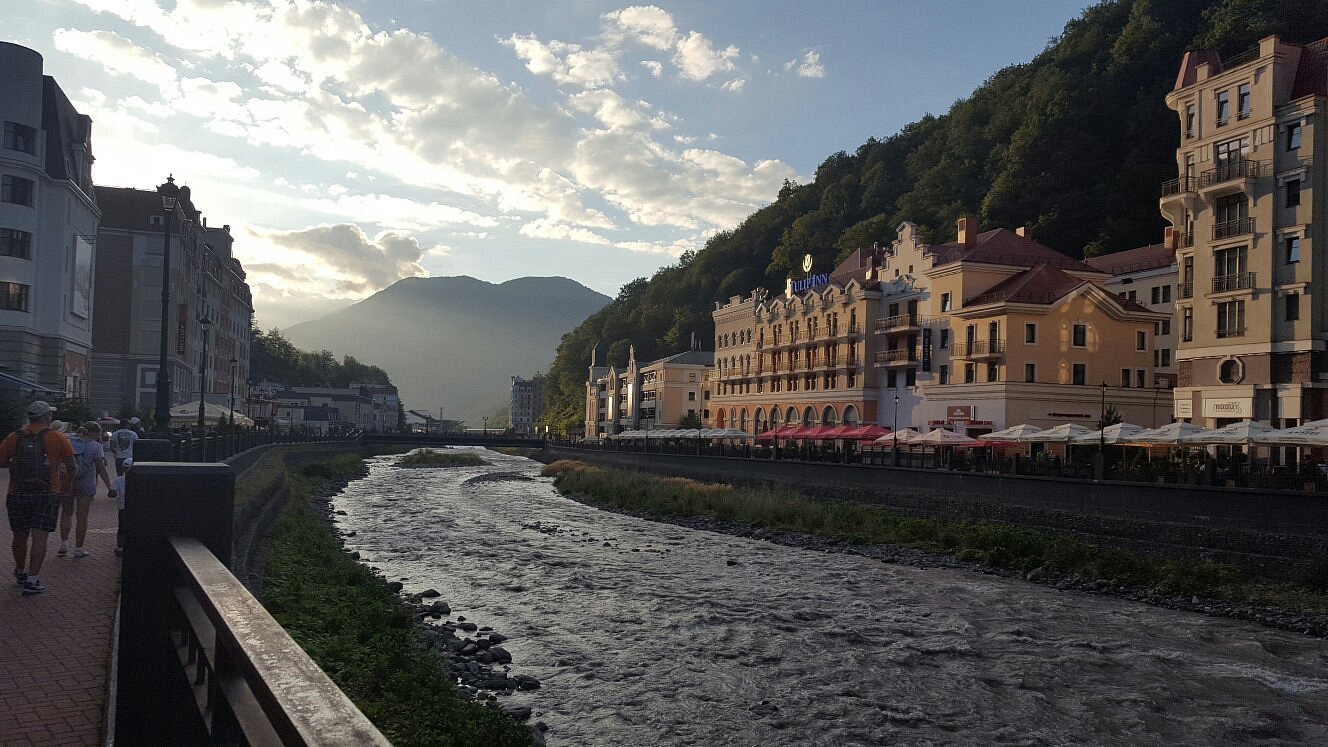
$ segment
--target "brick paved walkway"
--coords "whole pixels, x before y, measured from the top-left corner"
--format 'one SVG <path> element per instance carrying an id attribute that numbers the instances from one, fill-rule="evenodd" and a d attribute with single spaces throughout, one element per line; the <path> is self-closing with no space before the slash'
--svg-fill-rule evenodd
<path id="1" fill-rule="evenodd" d="M 118 502 L 107 498 L 101 485 L 91 508 L 86 546 L 91 555 L 80 559 L 56 556 L 58 532 L 52 533 L 40 579 L 47 593 L 24 598 L 13 583 L 12 536 L 6 520 L 0 519 L 0 707 L 0 747 L 24 745 L 95 745 L 101 742 L 106 701 L 113 620 L 119 592 L 120 561 L 114 554 Z M 0 496 L 7 487 L 8 470 L 0 470 Z"/>

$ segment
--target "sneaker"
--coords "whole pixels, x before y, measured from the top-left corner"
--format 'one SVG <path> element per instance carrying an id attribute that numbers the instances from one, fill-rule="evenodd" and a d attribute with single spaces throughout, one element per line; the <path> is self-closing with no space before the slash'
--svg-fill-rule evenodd
<path id="1" fill-rule="evenodd" d="M 23 586 L 22 593 L 25 596 L 40 594 L 45 592 L 46 590 L 39 582 L 25 581 Z"/>
<path id="2" fill-rule="evenodd" d="M 62 557 L 68 555 L 68 550 L 67 546 L 61 545 L 57 551 L 56 555 Z"/>
<path id="3" fill-rule="evenodd" d="M 82 548 L 76 548 L 73 552 L 73 558 L 81 558 L 89 556 L 90 554 L 86 549 Z"/>
<path id="4" fill-rule="evenodd" d="M 27 577 L 27 573 L 19 571 L 15 571 L 14 576 L 18 587 L 22 588 L 26 585 Z"/>

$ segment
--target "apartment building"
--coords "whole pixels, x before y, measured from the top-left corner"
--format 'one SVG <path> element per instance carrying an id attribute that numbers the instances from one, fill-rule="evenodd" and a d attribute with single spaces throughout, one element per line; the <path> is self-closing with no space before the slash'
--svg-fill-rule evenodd
<path id="1" fill-rule="evenodd" d="M 0 389 L 47 396 L 87 397 L 93 332 L 93 280 L 97 227 L 101 214 L 92 183 L 91 118 L 77 112 L 53 77 L 43 75 L 43 57 L 33 50 L 0 41 L 0 120 L 3 124 L 3 141 L 0 148 Z"/>
<path id="2" fill-rule="evenodd" d="M 175 208 L 167 213 L 158 190 L 100 187 L 96 191 L 104 212 L 97 234 L 98 251 L 95 265 L 96 321 L 93 327 L 93 382 L 89 399 L 95 408 L 114 413 L 127 406 L 134 409 L 154 407 L 160 352 L 163 245 L 169 235 L 171 256 L 170 309 L 167 325 L 172 405 L 197 400 L 202 390 L 208 400 L 223 401 L 233 392 L 242 392 L 248 379 L 253 300 L 241 263 L 232 255 L 233 241 L 229 225 L 209 227 L 188 186 L 179 188 Z"/>
<path id="3" fill-rule="evenodd" d="M 637 362 L 634 345 L 630 348 L 627 364 L 620 370 L 614 366 L 600 363 L 598 345 L 593 351 L 586 392 L 585 437 L 596 438 L 636 429 L 663 430 L 681 428 L 685 420 L 703 420 L 707 405 L 706 374 L 714 365 L 715 353 L 693 349 L 644 364 Z"/>
<path id="4" fill-rule="evenodd" d="M 1175 85 L 1165 101 L 1178 115 L 1180 146 L 1176 152 L 1177 177 L 1163 184 L 1159 207 L 1177 234 L 1178 287 L 1176 309 L 1180 337 L 1177 352 L 1178 387 L 1174 390 L 1176 417 L 1215 427 L 1245 417 L 1284 427 L 1327 416 L 1323 394 L 1328 367 L 1325 357 L 1328 321 L 1324 269 L 1315 251 L 1314 240 L 1325 235 L 1328 192 L 1318 185 L 1328 174 L 1324 157 L 1328 150 L 1324 110 L 1328 87 L 1328 38 L 1308 45 L 1289 44 L 1274 36 L 1263 39 L 1255 50 L 1225 60 L 1213 51 L 1190 52 L 1183 56 Z"/>
<path id="5" fill-rule="evenodd" d="M 397 413 L 394 408 L 389 414 L 385 405 L 376 401 L 372 392 L 365 388 L 291 387 L 273 393 L 274 426 L 280 428 L 304 428 L 321 433 L 338 430 L 382 431 L 389 416 L 394 428 Z"/>
<path id="6" fill-rule="evenodd" d="M 543 412 L 544 377 L 538 374 L 529 380 L 516 376 L 511 377 L 509 405 L 509 425 L 515 434 L 530 435 L 535 432 L 536 424 Z"/>
<path id="7" fill-rule="evenodd" d="M 1164 242 L 1087 259 L 1086 264 L 1110 276 L 1102 284 L 1107 291 L 1168 317 L 1155 323 L 1153 351 L 1153 387 L 1168 389 L 1176 387 L 1177 372 L 1175 357 L 1178 335 L 1175 323 L 1175 297 L 1178 290 L 1178 269 L 1175 261 L 1176 235 L 1168 228 Z M 1171 393 L 1167 392 L 1167 413 L 1171 412 Z"/>

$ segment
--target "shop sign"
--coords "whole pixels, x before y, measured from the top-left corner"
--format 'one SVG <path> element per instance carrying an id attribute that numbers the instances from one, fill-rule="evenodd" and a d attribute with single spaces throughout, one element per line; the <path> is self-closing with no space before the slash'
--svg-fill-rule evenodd
<path id="1" fill-rule="evenodd" d="M 1055 420 L 1078 420 L 1095 419 L 1099 417 L 1098 415 L 1086 413 L 1066 412 L 1053 411 L 1047 413 L 1047 418 Z"/>
<path id="2" fill-rule="evenodd" d="M 932 369 L 931 365 L 932 359 L 932 328 L 923 328 L 922 334 L 921 370 L 929 373 Z"/>
<path id="3" fill-rule="evenodd" d="M 945 420 L 932 419 L 928 421 L 928 425 L 932 427 L 937 427 L 949 425 L 949 421 Z"/>
<path id="4" fill-rule="evenodd" d="M 1180 419 L 1189 418 L 1193 418 L 1193 400 L 1187 395 L 1184 399 L 1174 400 L 1174 417 Z"/>
<path id="5" fill-rule="evenodd" d="M 829 273 L 820 273 L 808 277 L 802 280 L 795 280 L 791 281 L 792 292 L 796 294 L 819 286 L 825 285 L 829 283 Z"/>
<path id="6" fill-rule="evenodd" d="M 1231 398 L 1227 399 L 1204 399 L 1203 417 L 1218 418 L 1251 418 L 1253 414 L 1253 400 L 1249 398 Z"/>
<path id="7" fill-rule="evenodd" d="M 973 414 L 973 406 L 951 406 L 947 407 L 946 418 L 951 421 L 955 421 L 959 420 L 966 421 L 971 421 Z"/>

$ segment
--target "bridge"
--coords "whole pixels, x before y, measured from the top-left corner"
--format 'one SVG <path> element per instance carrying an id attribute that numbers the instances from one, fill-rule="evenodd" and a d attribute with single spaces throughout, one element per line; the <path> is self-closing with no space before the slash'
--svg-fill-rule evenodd
<path id="1" fill-rule="evenodd" d="M 498 433 L 491 435 L 451 434 L 368 433 L 361 435 L 361 439 L 366 445 L 398 444 L 422 447 L 443 446 L 479 446 L 486 447 L 542 449 L 545 444 L 544 439 L 535 437 L 509 436 Z"/>

